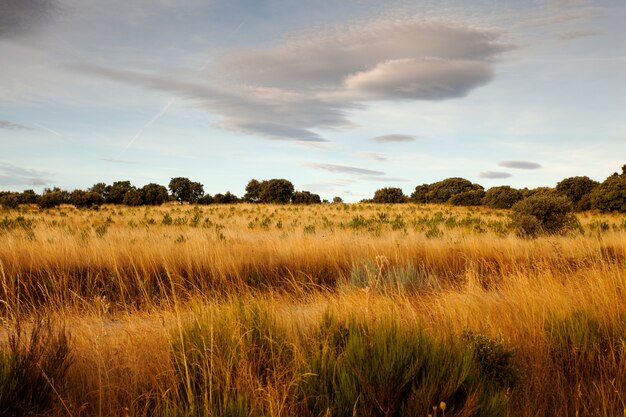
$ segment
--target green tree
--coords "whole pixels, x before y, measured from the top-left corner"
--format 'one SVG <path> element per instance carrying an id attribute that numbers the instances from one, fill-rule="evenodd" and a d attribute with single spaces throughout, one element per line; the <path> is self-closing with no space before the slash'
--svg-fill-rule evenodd
<path id="1" fill-rule="evenodd" d="M 342 198 L 338 196 L 334 196 L 332 202 L 334 204 L 343 204 L 344 202 Z"/>
<path id="2" fill-rule="evenodd" d="M 0 204 L 3 208 L 8 209 L 13 209 L 18 207 L 20 203 L 19 194 L 16 192 L 2 192 L 0 195 Z"/>
<path id="3" fill-rule="evenodd" d="M 95 192 L 77 189 L 70 193 L 69 200 L 68 202 L 76 207 L 81 208 L 89 208 L 101 205 L 104 201 L 101 195 Z"/>
<path id="4" fill-rule="evenodd" d="M 127 181 L 118 181 L 113 183 L 112 186 L 108 187 L 108 194 L 106 200 L 107 203 L 112 204 L 123 204 L 126 193 L 134 188 L 131 184 L 131 182 L 126 180 Z"/>
<path id="5" fill-rule="evenodd" d="M 591 203 L 590 194 L 600 183 L 585 176 L 578 176 L 573 177 L 567 178 L 559 182 L 556 187 L 556 191 L 566 196 L 571 200 L 576 211 L 580 211 L 589 210 L 591 207 Z"/>
<path id="6" fill-rule="evenodd" d="M 473 183 L 463 178 L 453 177 L 435 183 L 430 185 L 428 193 L 426 195 L 427 202 L 432 203 L 446 203 L 453 195 L 475 190 L 483 190 L 482 186 Z"/>
<path id="7" fill-rule="evenodd" d="M 261 183 L 261 190 L 259 196 L 259 201 L 263 203 L 285 204 L 290 202 L 294 193 L 294 187 L 292 183 L 285 179 L 270 179 Z"/>
<path id="8" fill-rule="evenodd" d="M 184 177 L 175 177 L 177 178 L 172 178 L 169 184 L 169 189 L 172 194 L 181 205 L 184 202 L 195 203 L 198 199 L 204 195 L 203 185 L 197 182 L 194 182 Z"/>
<path id="9" fill-rule="evenodd" d="M 214 195 L 213 198 L 213 203 L 216 204 L 234 204 L 239 202 L 239 198 L 235 195 L 228 191 L 227 192 L 223 194 L 219 193 Z"/>
<path id="10" fill-rule="evenodd" d="M 514 204 L 523 199 L 523 195 L 521 191 L 508 186 L 496 186 L 498 187 L 493 187 L 486 191 L 483 203 L 487 207 L 499 209 L 510 209 Z"/>
<path id="11" fill-rule="evenodd" d="M 24 190 L 19 196 L 20 204 L 36 204 L 38 200 L 39 196 L 36 194 L 34 190 L 30 189 L 26 190 Z"/>
<path id="12" fill-rule="evenodd" d="M 483 204 L 483 199 L 485 195 L 484 190 L 478 189 L 474 190 L 468 191 L 457 194 L 454 194 L 448 201 L 449 204 L 456 206 L 479 206 Z"/>
<path id="13" fill-rule="evenodd" d="M 410 197 L 410 201 L 414 203 L 427 203 L 427 196 L 430 190 L 430 185 L 426 184 L 424 184 L 416 186 L 414 191 L 411 195 Z"/>
<path id="14" fill-rule="evenodd" d="M 292 204 L 301 204 L 305 205 L 316 204 L 321 204 L 321 199 L 319 195 L 312 193 L 308 191 L 298 191 L 293 194 L 292 200 Z"/>
<path id="15" fill-rule="evenodd" d="M 197 204 L 202 205 L 209 205 L 214 203 L 214 197 L 209 194 L 205 194 L 197 200 Z"/>
<path id="16" fill-rule="evenodd" d="M 376 191 L 372 200 L 372 202 L 377 203 L 404 203 L 407 201 L 407 197 L 403 193 L 402 189 L 394 187 L 386 187 Z"/>
<path id="17" fill-rule="evenodd" d="M 51 189 L 45 189 L 42 195 L 39 199 L 38 203 L 41 208 L 50 208 L 58 206 L 67 202 L 69 198 L 68 192 L 64 191 L 57 187 Z"/>
<path id="18" fill-rule="evenodd" d="M 626 212 L 626 175 L 624 174 L 613 174 L 604 181 L 591 192 L 589 198 L 591 208 L 599 210 L 603 212 Z"/>
<path id="19" fill-rule="evenodd" d="M 259 202 L 262 187 L 262 183 L 255 179 L 251 179 L 246 186 L 245 190 L 246 192 L 243 198 L 245 201 L 252 202 Z"/>
<path id="20" fill-rule="evenodd" d="M 95 184 L 87 190 L 98 194 L 106 201 L 108 198 L 109 192 L 112 186 L 108 186 L 105 182 L 101 182 Z"/>
<path id="21" fill-rule="evenodd" d="M 152 205 L 161 205 L 169 200 L 169 194 L 167 188 L 161 185 L 153 183 L 145 184 L 141 189 L 143 204 Z"/>
<path id="22" fill-rule="evenodd" d="M 124 205 L 133 206 L 140 206 L 145 204 L 142 191 L 135 188 L 131 188 L 125 195 L 123 202 Z"/>
<path id="23" fill-rule="evenodd" d="M 576 227 L 579 223 L 571 212 L 573 208 L 570 200 L 564 196 L 552 193 L 539 193 L 516 203 L 512 206 L 510 216 L 513 226 L 517 229 L 518 233 L 525 236 L 534 237 L 540 234 L 554 234 L 563 232 Z"/>

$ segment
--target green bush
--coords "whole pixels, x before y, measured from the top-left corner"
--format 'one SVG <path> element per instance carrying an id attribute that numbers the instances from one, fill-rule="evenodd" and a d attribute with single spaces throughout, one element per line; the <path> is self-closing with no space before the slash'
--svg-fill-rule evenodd
<path id="1" fill-rule="evenodd" d="M 520 235 L 532 237 L 542 234 L 554 234 L 561 233 L 580 226 L 575 216 L 571 213 L 572 209 L 572 205 L 570 201 L 567 197 L 550 193 L 538 193 L 517 203 L 512 206 L 510 217 L 514 227 Z"/>
<path id="2" fill-rule="evenodd" d="M 310 347 L 306 361 L 310 365 L 302 371 L 308 376 L 300 383 L 300 396 L 303 402 L 305 415 L 362 416 L 371 417 L 427 415 L 432 406 L 444 401 L 447 405 L 446 414 L 454 415 L 462 409 L 469 416 L 504 416 L 506 408 L 505 389 L 494 384 L 481 374 L 472 348 L 452 340 L 436 341 L 419 329 L 409 329 L 392 320 L 382 320 L 375 323 L 358 323 L 355 319 L 343 324 L 331 315 L 327 315 L 319 329 L 316 344 Z"/>
<path id="3" fill-rule="evenodd" d="M 509 186 L 499 186 L 490 188 L 485 194 L 483 201 L 484 205 L 491 208 L 502 209 L 510 209 L 514 204 L 523 199 L 522 192 Z"/>
<path id="4" fill-rule="evenodd" d="M 593 180 L 586 176 L 578 176 L 564 179 L 557 184 L 556 191 L 566 196 L 571 200 L 575 210 L 580 211 L 589 210 L 591 207 L 590 193 L 600 184 L 598 182 Z"/>
<path id="5" fill-rule="evenodd" d="M 456 206 L 477 206 L 482 205 L 485 192 L 481 189 L 475 189 L 477 190 L 468 191 L 453 195 L 448 201 L 449 204 Z"/>
<path id="6" fill-rule="evenodd" d="M 426 202 L 431 203 L 438 203 L 442 204 L 448 202 L 452 196 L 469 191 L 479 190 L 483 190 L 483 187 L 477 184 L 474 184 L 467 179 L 454 177 L 443 180 L 430 185 L 426 197 Z"/>
<path id="7" fill-rule="evenodd" d="M 0 352 L 0 415 L 16 417 L 40 415 L 50 410 L 54 405 L 59 389 L 64 384 L 64 379 L 71 362 L 68 338 L 64 330 L 55 330 L 51 324 L 50 320 L 36 320 L 30 332 L 30 336 L 27 340 L 20 326 L 9 336 L 8 346 Z"/>
<path id="8" fill-rule="evenodd" d="M 402 189 L 393 187 L 385 187 L 387 188 L 378 189 L 375 193 L 372 202 L 377 203 L 404 203 L 407 201 L 407 197 L 403 193 Z"/>
<path id="9" fill-rule="evenodd" d="M 592 191 L 589 196 L 591 208 L 599 210 L 603 212 L 610 212 L 614 211 L 619 212 L 626 212 L 626 176 L 616 174 L 610 177 L 609 177 Z"/>

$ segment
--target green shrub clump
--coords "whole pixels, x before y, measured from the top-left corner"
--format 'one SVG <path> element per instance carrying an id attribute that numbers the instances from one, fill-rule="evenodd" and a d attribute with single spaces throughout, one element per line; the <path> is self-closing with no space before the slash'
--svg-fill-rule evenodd
<path id="1" fill-rule="evenodd" d="M 572 203 L 567 197 L 550 193 L 538 193 L 516 203 L 512 206 L 510 217 L 514 227 L 521 236 L 535 237 L 541 234 L 555 234 L 562 233 L 580 226 L 577 220 L 572 213 Z"/>

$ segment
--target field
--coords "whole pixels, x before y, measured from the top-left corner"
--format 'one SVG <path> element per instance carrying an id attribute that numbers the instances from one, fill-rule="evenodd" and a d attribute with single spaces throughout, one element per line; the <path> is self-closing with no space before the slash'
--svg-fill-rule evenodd
<path id="1" fill-rule="evenodd" d="M 580 228 L 567 234 L 525 240 L 511 230 L 506 210 L 408 204 L 337 204 L 312 206 L 239 204 L 201 207 L 173 205 L 133 208 L 106 205 L 97 210 L 81 210 L 68 206 L 47 210 L 25 207 L 0 213 L 0 335 L 3 351 L 0 361 L 0 415 L 103 416 L 613 416 L 626 414 L 626 216 L 579 213 Z"/>

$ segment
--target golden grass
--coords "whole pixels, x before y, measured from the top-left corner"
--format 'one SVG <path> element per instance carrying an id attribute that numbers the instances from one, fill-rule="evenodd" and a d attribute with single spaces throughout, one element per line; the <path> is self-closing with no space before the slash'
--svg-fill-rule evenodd
<path id="1" fill-rule="evenodd" d="M 213 206 L 197 208 L 171 205 L 155 208 L 105 207 L 93 212 L 66 207 L 42 212 L 31 208 L 1 213 L 0 219 L 0 288 L 1 310 L 8 329 L 11 323 L 44 311 L 69 330 L 74 361 L 60 393 L 65 405 L 54 412 L 59 415 L 133 416 L 150 415 L 159 407 L 176 405 L 176 367 L 170 351 L 190 324 L 203 318 L 230 317 L 235 324 L 238 306 L 262 306 L 294 340 L 306 340 L 329 312 L 340 318 L 376 322 L 390 316 L 409 329 L 423 328 L 430 336 L 443 339 L 469 330 L 502 340 L 506 346 L 515 347 L 522 382 L 511 391 L 506 413 L 517 416 L 558 415 L 613 415 L 626 409 L 626 362 L 620 359 L 623 347 L 616 343 L 578 366 L 575 378 L 555 366 L 552 342 L 546 327 L 553 320 L 583 311 L 600 320 L 603 326 L 623 327 L 626 313 L 626 218 L 618 215 L 581 214 L 581 232 L 529 240 L 516 237 L 507 227 L 506 211 L 441 206 L 391 205 L 270 206 L 260 205 Z M 293 400 L 293 388 L 304 375 L 281 374 L 280 383 L 255 386 L 254 394 L 268 416 L 299 415 Z M 295 343 L 296 360 L 303 360 L 302 345 Z M 238 383 L 253 386 L 253 378 Z"/>

